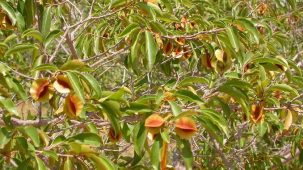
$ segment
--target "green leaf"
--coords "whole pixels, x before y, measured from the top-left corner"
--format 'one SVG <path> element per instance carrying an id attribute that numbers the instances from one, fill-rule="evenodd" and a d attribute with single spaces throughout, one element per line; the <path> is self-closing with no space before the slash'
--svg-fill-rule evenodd
<path id="1" fill-rule="evenodd" d="M 60 68 L 60 70 L 65 71 L 70 70 L 74 70 L 84 72 L 91 71 L 91 68 L 85 63 L 79 60 L 75 60 L 77 59 L 73 60 L 70 60 L 63 64 Z"/>
<path id="2" fill-rule="evenodd" d="M 31 27 L 33 23 L 35 14 L 35 5 L 34 0 L 25 0 L 24 16 L 25 23 L 27 28 Z"/>
<path id="3" fill-rule="evenodd" d="M 237 53 L 239 50 L 239 40 L 236 34 L 235 33 L 235 29 L 234 31 L 233 27 L 228 27 L 227 30 L 227 34 L 230 42 L 232 46 L 235 50 Z"/>
<path id="4" fill-rule="evenodd" d="M 198 114 L 198 112 L 194 110 L 189 110 L 182 112 L 178 114 L 178 115 L 173 118 L 173 120 L 176 120 L 182 117 L 191 117 Z"/>
<path id="5" fill-rule="evenodd" d="M 40 65 L 32 69 L 31 71 L 58 71 L 59 70 L 57 66 L 52 64 L 44 64 Z"/>
<path id="6" fill-rule="evenodd" d="M 10 133 L 8 132 L 6 128 L 5 129 L 4 127 L 0 129 L 0 149 L 2 150 L 5 146 L 11 139 Z"/>
<path id="7" fill-rule="evenodd" d="M 6 99 L 0 96 L 0 106 L 9 112 L 19 116 L 16 108 L 15 105 L 10 99 Z"/>
<path id="8" fill-rule="evenodd" d="M 183 159 L 187 170 L 192 170 L 193 158 L 192 149 L 191 151 L 191 146 L 188 140 L 180 139 L 178 141 L 177 139 L 178 146 L 181 152 L 181 155 Z"/>
<path id="9" fill-rule="evenodd" d="M 69 138 L 68 141 L 73 141 L 78 143 L 90 145 L 98 147 L 101 145 L 101 140 L 100 136 L 94 133 L 84 132 L 85 133 L 81 133 L 76 135 Z"/>
<path id="10" fill-rule="evenodd" d="M 43 37 L 41 33 L 37 30 L 34 29 L 34 28 L 30 28 L 32 29 L 29 29 L 23 32 L 22 37 L 22 38 L 27 37 L 32 37 L 41 42 L 43 41 Z"/>
<path id="11" fill-rule="evenodd" d="M 73 89 L 78 97 L 80 98 L 82 102 L 85 102 L 85 98 L 84 91 L 83 87 L 77 75 L 73 72 L 67 72 L 66 74 L 69 79 Z"/>
<path id="12" fill-rule="evenodd" d="M 193 85 L 193 83 L 199 83 L 204 84 L 202 83 L 207 83 L 209 82 L 206 78 L 202 77 L 185 77 L 184 79 L 179 82 L 179 86 L 184 86 Z"/>
<path id="13" fill-rule="evenodd" d="M 136 62 L 135 61 L 138 57 L 139 49 L 138 51 L 139 46 L 138 48 L 138 42 L 141 36 L 141 32 L 139 32 L 136 37 L 134 42 L 131 47 L 131 62 L 132 64 Z"/>
<path id="14" fill-rule="evenodd" d="M 23 15 L 18 11 L 16 11 L 16 16 L 17 22 L 16 26 L 17 24 L 18 29 L 23 31 L 25 28 L 25 21 Z"/>
<path id="15" fill-rule="evenodd" d="M 131 23 L 133 24 L 129 24 L 120 34 L 119 37 L 124 37 L 128 35 L 134 31 L 134 30 L 139 29 L 139 25 L 135 23 Z"/>
<path id="16" fill-rule="evenodd" d="M 44 9 L 43 12 L 43 16 L 41 26 L 41 32 L 44 38 L 46 38 L 50 31 L 51 23 L 51 6 L 48 6 L 50 7 Z"/>
<path id="17" fill-rule="evenodd" d="M 127 0 L 111 0 L 111 8 L 115 8 L 120 7 L 124 5 L 129 1 Z"/>
<path id="18" fill-rule="evenodd" d="M 294 88 L 286 84 L 274 84 L 276 85 L 271 85 L 268 89 L 268 91 L 280 90 L 280 91 L 284 92 L 286 91 L 290 93 L 295 96 L 298 96 L 299 95 L 298 91 Z"/>
<path id="19" fill-rule="evenodd" d="M 260 36 L 258 31 L 252 22 L 247 19 L 243 18 L 236 20 L 236 23 L 238 23 L 245 28 L 248 32 L 252 34 L 257 44 L 259 44 L 259 36 Z"/>
<path id="20" fill-rule="evenodd" d="M 252 85 L 245 81 L 234 79 L 230 80 L 227 80 L 229 81 L 225 82 L 223 86 L 227 86 L 236 87 L 242 89 L 252 89 Z"/>
<path id="21" fill-rule="evenodd" d="M 160 33 L 164 35 L 168 34 L 167 33 L 166 29 L 165 28 L 162 24 L 158 22 L 152 21 L 151 23 L 150 21 L 150 26 L 151 26 L 154 32 Z"/>
<path id="22" fill-rule="evenodd" d="M 146 141 L 147 133 L 147 131 L 145 127 L 144 128 L 144 123 L 139 123 L 135 125 L 133 133 L 134 149 L 137 154 L 140 155 L 143 150 L 144 145 Z"/>
<path id="23" fill-rule="evenodd" d="M 105 101 L 101 103 L 102 108 L 105 112 L 107 115 L 115 132 L 115 133 L 119 133 L 120 131 L 120 126 L 118 121 L 117 118 L 120 114 L 120 112 L 119 107 L 120 107 L 118 102 L 110 101 Z"/>
<path id="24" fill-rule="evenodd" d="M 59 156 L 58 155 L 56 151 L 45 150 L 41 153 L 44 153 L 42 154 L 48 157 L 52 158 L 57 161 L 58 161 Z"/>
<path id="25" fill-rule="evenodd" d="M 0 5 L 2 10 L 3 9 L 7 14 L 11 20 L 13 25 L 17 24 L 16 23 L 16 19 L 17 21 L 14 8 L 8 3 L 4 0 L 0 0 Z"/>
<path id="26" fill-rule="evenodd" d="M 199 102 L 203 102 L 200 97 L 195 94 L 192 92 L 188 90 L 177 90 L 179 91 L 175 92 L 175 95 L 179 98 L 180 98 L 190 101 Z"/>
<path id="27" fill-rule="evenodd" d="M 182 112 L 182 108 L 178 105 L 177 104 L 177 103 L 173 101 L 169 101 L 170 106 L 174 116 L 177 116 Z"/>
<path id="28" fill-rule="evenodd" d="M 128 113 L 148 113 L 153 111 L 153 109 L 148 106 L 148 105 L 137 102 L 131 102 L 133 103 L 129 103 L 129 107 L 124 108 L 122 111 L 124 111 Z"/>
<path id="29" fill-rule="evenodd" d="M 47 170 L 47 169 L 44 162 L 37 156 L 35 156 L 37 162 L 38 170 Z"/>
<path id="30" fill-rule="evenodd" d="M 39 134 L 36 128 L 31 126 L 26 126 L 28 127 L 24 127 L 23 129 L 26 135 L 32 140 L 35 147 L 39 147 L 40 145 L 40 141 Z"/>
<path id="31" fill-rule="evenodd" d="M 260 57 L 258 58 L 254 58 L 256 59 L 251 60 L 251 62 L 256 63 L 264 63 L 277 64 L 287 67 L 289 67 L 286 65 L 288 64 L 276 58 Z"/>
<path id="32" fill-rule="evenodd" d="M 21 85 L 16 79 L 9 77 L 4 77 L 5 81 L 6 84 L 8 88 L 15 92 L 21 99 L 25 100 L 27 97 L 27 95 L 25 91 Z"/>
<path id="33" fill-rule="evenodd" d="M 154 142 L 151 148 L 151 160 L 152 166 L 154 170 L 158 170 L 160 166 L 160 155 L 161 157 L 160 152 L 161 154 L 160 149 L 161 141 L 160 139 L 162 138 L 158 137 L 157 137 L 155 141 L 154 139 Z"/>
<path id="34" fill-rule="evenodd" d="M 246 94 L 242 91 L 239 88 L 226 85 L 223 85 L 219 87 L 219 91 L 223 92 L 229 95 L 235 99 L 239 104 L 241 104 L 243 110 L 248 116 L 250 112 L 247 105 L 248 103 L 248 98 Z"/>
<path id="35" fill-rule="evenodd" d="M 5 38 L 6 39 L 2 42 L 6 44 L 7 44 L 11 41 L 16 39 L 17 37 L 18 36 L 14 33 Z"/>
<path id="36" fill-rule="evenodd" d="M 46 46 L 44 47 L 48 47 L 49 44 L 55 39 L 59 37 L 63 34 L 63 32 L 59 30 L 54 30 L 52 31 L 51 31 L 43 41 L 44 45 Z"/>
<path id="37" fill-rule="evenodd" d="M 85 73 L 81 73 L 79 74 L 81 79 L 85 81 L 92 89 L 93 95 L 92 97 L 99 99 L 101 96 L 101 88 L 99 84 L 100 84 L 92 75 Z"/>
<path id="38" fill-rule="evenodd" d="M 66 140 L 65 136 L 61 135 L 58 136 L 52 141 L 51 146 L 56 145 L 58 145 L 64 143 Z"/>
<path id="39" fill-rule="evenodd" d="M 70 157 L 66 157 L 66 160 L 64 162 L 63 170 L 73 170 L 73 164 Z"/>
<path id="40" fill-rule="evenodd" d="M 100 155 L 98 156 L 94 154 L 86 154 L 86 156 L 92 160 L 95 164 L 95 168 L 98 170 L 116 170 L 116 169 L 113 163 L 105 157 Z"/>
<path id="41" fill-rule="evenodd" d="M 19 44 L 15 46 L 10 48 L 11 49 L 7 50 L 4 56 L 5 57 L 9 56 L 9 55 L 19 52 L 26 51 L 36 48 L 34 49 L 38 49 L 39 48 L 35 45 L 31 44 Z"/>
<path id="42" fill-rule="evenodd" d="M 214 110 L 210 109 L 201 109 L 202 114 L 200 115 L 201 119 L 206 119 L 204 120 L 208 119 L 208 120 L 213 122 L 216 126 L 220 128 L 223 133 L 224 131 L 224 133 L 228 138 L 229 134 L 228 128 L 227 123 L 227 122 L 223 116 L 219 113 Z"/>
<path id="43" fill-rule="evenodd" d="M 156 43 L 151 32 L 147 31 L 145 31 L 145 46 L 147 58 L 147 67 L 150 72 L 156 60 L 156 56 L 158 51 L 158 48 Z"/>

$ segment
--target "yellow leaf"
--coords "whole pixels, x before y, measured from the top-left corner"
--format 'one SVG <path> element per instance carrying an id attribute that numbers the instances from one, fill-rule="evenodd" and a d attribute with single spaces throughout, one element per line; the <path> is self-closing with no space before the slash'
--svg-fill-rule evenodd
<path id="1" fill-rule="evenodd" d="M 293 121 L 292 113 L 289 109 L 288 111 L 287 116 L 286 116 L 284 124 L 284 129 L 288 130 L 290 127 Z"/>

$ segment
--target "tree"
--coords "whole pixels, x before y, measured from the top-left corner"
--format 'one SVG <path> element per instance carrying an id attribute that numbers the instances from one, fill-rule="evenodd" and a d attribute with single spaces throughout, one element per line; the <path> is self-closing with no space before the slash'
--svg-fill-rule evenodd
<path id="1" fill-rule="evenodd" d="M 0 169 L 162 169 L 301 169 L 303 160 L 302 119 L 303 80 L 302 73 L 303 36 L 302 32 L 303 2 L 299 0 L 276 1 L 258 0 L 244 1 L 226 0 L 136 0 L 132 1 L 122 0 L 39 0 L 0 0 L 0 107 Z"/>

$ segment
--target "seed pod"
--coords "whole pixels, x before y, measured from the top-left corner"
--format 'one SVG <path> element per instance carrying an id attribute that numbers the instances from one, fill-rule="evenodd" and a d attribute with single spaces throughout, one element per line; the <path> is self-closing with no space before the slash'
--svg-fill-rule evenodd
<path id="1" fill-rule="evenodd" d="M 177 119 L 175 123 L 175 130 L 178 136 L 182 139 L 189 139 L 195 134 L 197 130 L 195 121 L 191 118 L 187 117 L 182 117 L 178 119 Z"/>
<path id="2" fill-rule="evenodd" d="M 56 77 L 56 81 L 54 82 L 54 86 L 55 90 L 59 92 L 60 93 L 70 93 L 70 92 L 72 88 L 72 87 L 68 78 L 64 75 L 59 75 Z"/>
<path id="3" fill-rule="evenodd" d="M 49 101 L 53 95 L 53 88 L 49 81 L 47 79 L 43 78 L 42 79 L 38 79 L 33 82 L 31 87 L 30 89 L 30 93 L 33 99 L 37 101 L 44 102 Z"/>
<path id="4" fill-rule="evenodd" d="M 160 132 L 161 127 L 164 125 L 164 119 L 159 115 L 155 113 L 151 115 L 145 120 L 145 127 L 147 128 L 148 132 L 149 132 L 154 135 Z"/>
<path id="5" fill-rule="evenodd" d="M 191 49 L 190 48 L 186 46 L 187 47 L 183 47 L 183 49 L 184 53 L 181 59 L 182 60 L 184 61 L 185 60 L 189 59 L 192 55 Z"/>
<path id="6" fill-rule="evenodd" d="M 78 96 L 69 94 L 66 98 L 65 100 L 64 107 L 64 111 L 70 118 L 74 118 L 80 115 L 83 109 L 83 105 L 84 106 L 82 102 Z"/>
<path id="7" fill-rule="evenodd" d="M 259 123 L 263 120 L 264 116 L 264 107 L 263 102 L 259 102 L 261 103 L 254 104 L 252 105 L 251 110 L 251 120 L 255 123 Z"/>
<path id="8" fill-rule="evenodd" d="M 208 70 L 211 69 L 212 69 L 211 60 L 212 60 L 211 57 L 210 52 L 209 54 L 208 50 L 205 50 L 205 54 L 203 55 L 202 56 L 200 62 L 201 60 L 201 65 Z"/>
<path id="9" fill-rule="evenodd" d="M 114 127 L 110 127 L 108 134 L 108 136 L 111 142 L 115 143 L 119 141 L 122 137 L 122 135 L 120 131 L 117 135 L 116 133 L 113 128 Z"/>
<path id="10" fill-rule="evenodd" d="M 173 44 L 169 39 L 167 42 L 163 47 L 163 51 L 166 55 L 170 55 L 173 49 Z"/>

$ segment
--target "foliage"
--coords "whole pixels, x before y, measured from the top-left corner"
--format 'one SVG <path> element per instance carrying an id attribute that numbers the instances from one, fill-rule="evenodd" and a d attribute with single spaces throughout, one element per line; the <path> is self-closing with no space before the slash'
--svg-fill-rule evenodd
<path id="1" fill-rule="evenodd" d="M 223 0 L 103 0 L 57 0 L 0 0 L 0 165 L 1 169 L 154 169 L 302 169 L 303 155 L 302 106 L 303 90 L 302 64 L 303 33 L 303 2 L 299 0 L 253 0 L 249 1 Z"/>

